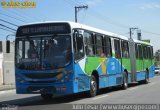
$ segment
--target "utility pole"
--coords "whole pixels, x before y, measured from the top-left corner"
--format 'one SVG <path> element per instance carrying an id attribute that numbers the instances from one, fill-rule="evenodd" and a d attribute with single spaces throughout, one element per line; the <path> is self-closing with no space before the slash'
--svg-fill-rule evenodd
<path id="1" fill-rule="evenodd" d="M 88 8 L 88 5 L 85 6 L 85 5 L 81 6 L 75 6 L 75 22 L 77 22 L 77 15 L 78 11 L 81 11 L 79 10 L 83 8 L 86 9 Z"/>
<path id="2" fill-rule="evenodd" d="M 136 30 L 134 29 L 139 29 L 137 28 L 129 28 L 130 32 L 130 40 L 132 37 L 132 31 Z"/>

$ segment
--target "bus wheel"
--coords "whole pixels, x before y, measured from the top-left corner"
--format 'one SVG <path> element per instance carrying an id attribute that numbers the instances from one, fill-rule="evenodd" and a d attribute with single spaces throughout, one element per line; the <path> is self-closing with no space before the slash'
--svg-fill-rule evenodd
<path id="1" fill-rule="evenodd" d="M 96 96 L 97 92 L 97 81 L 94 75 L 92 75 L 90 81 L 90 96 L 92 97 Z"/>
<path id="2" fill-rule="evenodd" d="M 124 90 L 128 88 L 128 76 L 126 72 L 124 72 L 123 81 L 122 87 Z"/>
<path id="3" fill-rule="evenodd" d="M 41 94 L 41 97 L 45 100 L 51 100 L 53 96 L 52 94 Z"/>

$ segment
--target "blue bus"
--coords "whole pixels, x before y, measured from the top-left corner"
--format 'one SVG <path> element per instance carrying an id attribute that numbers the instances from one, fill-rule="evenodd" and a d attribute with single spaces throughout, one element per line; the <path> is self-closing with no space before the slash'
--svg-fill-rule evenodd
<path id="1" fill-rule="evenodd" d="M 123 89 L 127 89 L 129 83 L 136 82 L 142 82 L 148 83 L 149 79 L 154 76 L 153 45 L 149 43 L 128 38 L 120 35 L 105 31 L 92 27 L 77 23 L 71 22 L 64 22 L 45 22 L 35 23 L 23 25 L 18 27 L 16 34 L 15 47 L 15 67 L 16 89 L 17 94 L 41 94 L 42 98 L 49 99 L 53 97 L 88 91 L 89 95 L 92 97 L 96 96 L 99 89 L 114 86 L 122 86 Z"/>

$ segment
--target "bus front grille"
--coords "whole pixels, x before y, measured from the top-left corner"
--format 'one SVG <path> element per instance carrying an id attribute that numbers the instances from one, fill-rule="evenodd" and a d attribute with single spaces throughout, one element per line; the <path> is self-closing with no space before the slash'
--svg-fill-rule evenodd
<path id="1" fill-rule="evenodd" d="M 40 79 L 53 78 L 57 76 L 57 75 L 61 73 L 62 72 L 58 72 L 56 73 L 30 73 L 24 74 L 26 77 L 34 79 Z"/>

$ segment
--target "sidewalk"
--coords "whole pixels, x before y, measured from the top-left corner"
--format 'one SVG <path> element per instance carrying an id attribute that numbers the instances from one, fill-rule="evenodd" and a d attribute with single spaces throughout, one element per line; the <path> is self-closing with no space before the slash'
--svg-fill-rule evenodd
<path id="1" fill-rule="evenodd" d="M 15 85 L 0 85 L 0 91 L 3 91 L 15 89 Z"/>

